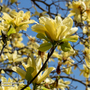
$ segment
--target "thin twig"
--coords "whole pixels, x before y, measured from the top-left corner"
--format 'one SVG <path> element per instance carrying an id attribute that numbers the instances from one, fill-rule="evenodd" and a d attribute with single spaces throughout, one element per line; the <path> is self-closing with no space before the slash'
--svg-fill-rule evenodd
<path id="1" fill-rule="evenodd" d="M 60 74 L 60 78 L 66 78 L 70 79 L 74 81 L 76 81 L 86 86 L 86 83 L 85 83 L 81 80 L 73 78 L 74 77 L 66 76 L 61 76 Z M 57 78 L 59 76 L 49 76 L 52 78 Z M 90 83 L 88 86 L 90 87 Z"/>

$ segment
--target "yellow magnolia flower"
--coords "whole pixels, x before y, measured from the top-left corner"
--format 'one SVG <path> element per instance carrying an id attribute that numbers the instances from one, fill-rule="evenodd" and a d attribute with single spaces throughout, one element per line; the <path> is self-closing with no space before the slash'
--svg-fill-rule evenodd
<path id="1" fill-rule="evenodd" d="M 72 71 L 72 67 L 66 67 L 68 68 L 65 67 L 64 66 L 62 71 L 68 75 L 74 73 Z"/>
<path id="2" fill-rule="evenodd" d="M 55 89 L 55 87 L 57 88 L 63 90 L 65 90 L 65 88 L 70 88 L 68 86 L 70 83 L 70 81 L 63 81 L 63 79 L 59 79 L 57 85 L 56 83 L 56 87 L 55 85 L 55 83 L 56 81 L 50 78 L 46 78 L 44 82 L 46 83 L 54 86 Z M 54 84 L 54 85 L 53 85 L 53 84 Z"/>
<path id="3" fill-rule="evenodd" d="M 88 69 L 86 65 L 83 65 L 84 69 L 79 70 L 81 71 L 80 76 L 82 73 L 84 77 L 89 78 L 90 74 L 90 70 Z"/>
<path id="4" fill-rule="evenodd" d="M 69 36 L 75 33 L 75 32 L 79 29 L 75 27 L 73 28 L 72 29 L 73 24 L 73 20 L 69 17 L 66 17 L 63 21 L 62 18 L 60 16 L 56 16 L 54 21 L 53 19 L 52 19 L 48 17 L 40 17 L 39 19 L 39 23 L 35 25 L 32 26 L 32 30 L 38 33 L 42 33 L 43 34 L 49 38 L 51 42 L 54 41 L 62 40 L 62 39 L 66 38 L 73 39 L 74 37 L 74 39 L 79 37 L 76 35 L 73 36 L 75 37 Z"/>
<path id="5" fill-rule="evenodd" d="M 76 22 L 81 22 L 81 20 L 85 20 L 85 18 L 86 12 L 85 14 L 86 7 L 85 3 L 82 1 L 73 1 L 71 5 L 71 2 L 69 6 L 67 7 L 73 10 L 70 11 L 70 14 L 67 16 L 74 16 L 74 20 L 78 21 Z M 82 16 L 81 17 L 81 15 L 82 15 Z"/>
<path id="6" fill-rule="evenodd" d="M 90 21 L 90 0 L 85 0 L 86 9 L 87 17 L 87 21 Z"/>
<path id="7" fill-rule="evenodd" d="M 0 24 L 0 30 L 4 30 L 4 31 L 8 32 L 8 30 L 10 27 L 10 25 L 14 26 L 12 27 L 15 28 L 16 32 L 19 32 L 21 30 L 28 30 L 26 29 L 30 26 L 27 24 L 31 24 L 35 22 L 34 20 L 30 20 L 30 11 L 28 11 L 25 13 L 22 11 L 17 12 L 14 10 L 12 10 L 9 14 L 5 12 L 3 12 L 3 14 L 2 18 L 0 18 L 1 23 Z"/>
<path id="8" fill-rule="evenodd" d="M 24 47 L 24 44 L 22 43 L 23 37 L 22 39 L 22 34 L 21 33 L 17 33 L 11 36 L 13 37 L 11 37 L 13 40 L 12 39 L 13 43 L 12 43 L 14 47 L 16 47 L 20 48 Z"/>
<path id="9" fill-rule="evenodd" d="M 8 58 L 9 62 L 19 62 L 25 60 L 23 59 L 27 59 L 25 57 L 21 57 L 21 55 L 18 55 L 16 50 L 15 49 L 14 53 L 11 54 L 9 53 L 6 54 Z"/>
<path id="10" fill-rule="evenodd" d="M 33 77 L 38 73 L 42 66 L 42 62 L 41 58 L 37 58 L 36 61 L 32 55 L 31 58 L 28 59 L 27 66 L 23 61 L 22 64 L 26 71 L 27 71 L 28 68 L 31 67 L 35 70 L 31 73 L 32 77 Z M 42 75 L 42 72 L 39 74 L 33 82 L 33 83 L 37 83 L 38 84 L 42 82 L 50 73 L 50 72 L 56 68 L 52 67 L 48 67 L 50 68 L 46 69 L 44 73 Z M 26 76 L 26 72 L 22 69 L 18 67 L 13 67 L 13 69 L 12 67 L 13 71 L 17 72 L 24 80 Z"/>

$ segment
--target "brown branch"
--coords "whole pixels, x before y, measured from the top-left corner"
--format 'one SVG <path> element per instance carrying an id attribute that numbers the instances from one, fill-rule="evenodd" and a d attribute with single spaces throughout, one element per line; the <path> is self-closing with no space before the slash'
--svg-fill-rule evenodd
<path id="1" fill-rule="evenodd" d="M 4 49 L 6 45 L 7 44 L 4 44 L 0 54 L 0 58 L 1 57 L 1 53 L 2 54 Z"/>
<path id="2" fill-rule="evenodd" d="M 0 73 L 2 69 L 3 70 L 6 72 L 6 71 L 11 72 L 15 72 L 13 70 L 8 68 L 6 69 L 4 69 L 0 68 Z"/>
<path id="3" fill-rule="evenodd" d="M 4 70 L 6 74 L 12 78 L 13 80 L 17 82 L 17 80 L 9 74 L 11 72 L 15 72 L 11 69 L 4 69 L 0 68 L 0 73 L 2 69 L 3 70 Z M 7 71 L 9 72 L 8 74 Z"/>
<path id="4" fill-rule="evenodd" d="M 40 8 L 40 4 L 39 6 L 35 1 L 32 0 L 35 5 L 40 9 L 43 11 L 46 11 L 48 15 L 49 14 L 54 15 L 56 16 L 57 14 L 49 12 L 50 11 L 47 11 L 41 7 Z M 50 10 L 50 5 L 48 5 L 49 7 Z M 54 18 L 53 16 L 52 18 Z"/>
<path id="5" fill-rule="evenodd" d="M 87 85 L 85 83 L 80 80 L 73 78 L 69 76 L 60 76 L 60 78 L 66 78 L 71 79 L 80 83 L 84 85 Z"/>
<path id="6" fill-rule="evenodd" d="M 70 79 L 74 81 L 76 81 L 86 86 L 87 84 L 82 81 L 78 79 L 73 78 L 69 76 L 60 76 L 60 78 L 66 78 Z M 52 78 L 58 78 L 58 76 L 49 76 Z M 90 84 L 87 85 L 90 87 Z"/>

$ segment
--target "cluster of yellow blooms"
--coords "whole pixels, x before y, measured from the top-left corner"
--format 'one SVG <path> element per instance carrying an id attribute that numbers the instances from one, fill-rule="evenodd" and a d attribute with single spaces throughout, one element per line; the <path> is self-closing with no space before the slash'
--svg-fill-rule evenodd
<path id="1" fill-rule="evenodd" d="M 86 65 L 83 65 L 84 69 L 85 70 L 81 70 L 81 75 L 82 73 L 84 77 L 89 78 L 90 74 L 89 71 L 90 73 L 89 67 L 90 69 L 90 0 L 79 0 L 77 1 L 72 1 L 72 3 L 70 2 L 67 6 L 70 10 L 71 8 L 70 12 L 69 16 L 68 14 L 69 17 L 74 16 L 74 20 L 78 22 L 79 23 L 83 23 L 83 27 L 84 25 L 83 29 L 83 33 L 87 35 L 88 37 L 88 39 L 87 40 L 83 40 L 84 44 L 83 42 L 85 48 L 83 54 L 84 52 Z M 87 24 L 87 25 L 84 24 L 88 23 Z"/>
<path id="2" fill-rule="evenodd" d="M 3 14 L 1 18 L 0 19 L 0 35 L 2 35 L 1 31 L 4 31 L 5 35 L 9 37 L 7 41 L 7 45 L 5 49 L 4 48 L 5 56 L 2 53 L 1 58 L 0 62 L 1 61 L 4 61 L 8 59 L 9 63 L 21 62 L 21 63 L 25 70 L 24 70 L 17 66 L 12 67 L 12 69 L 14 71 L 18 73 L 22 78 L 30 81 L 38 72 L 41 68 L 42 67 L 42 63 L 45 62 L 45 59 L 47 55 L 46 52 L 44 55 L 46 56 L 42 59 L 42 57 L 38 56 L 37 52 L 39 45 L 35 42 L 35 38 L 29 37 L 28 37 L 30 41 L 27 43 L 27 47 L 26 48 L 22 48 L 24 47 L 24 44 L 20 42 L 23 40 L 22 35 L 19 31 L 24 30 L 26 31 L 29 26 L 29 24 L 35 23 L 35 21 L 30 19 L 30 11 L 28 11 L 25 13 L 22 11 L 17 12 L 14 10 L 10 10 L 10 13 L 2 12 Z M 79 29 L 76 27 L 72 28 L 73 24 L 73 20 L 69 17 L 66 17 L 63 21 L 62 18 L 60 16 L 56 16 L 55 19 L 50 19 L 52 18 L 45 16 L 43 16 L 39 18 L 39 23 L 37 23 L 31 27 L 33 31 L 37 32 L 38 33 L 37 37 L 40 37 L 41 34 L 44 38 L 41 37 L 41 39 L 47 40 L 43 42 L 45 43 L 47 41 L 52 46 L 53 43 L 56 42 L 65 42 L 65 43 L 69 41 L 74 42 L 76 42 L 78 39 L 78 35 L 72 35 Z M 35 83 L 39 84 L 46 79 L 51 72 L 52 71 L 56 69 L 54 67 L 50 67 L 46 69 L 45 70 L 44 72 L 42 71 L 33 82 L 33 84 Z M 65 88 L 69 86 L 67 85 L 71 83 L 69 82 L 64 82 L 61 78 L 58 83 L 58 88 L 64 89 Z M 14 48 L 21 48 L 23 49 L 16 51 L 15 49 L 14 52 L 11 52 L 12 48 L 10 46 L 11 43 Z M 71 72 L 71 68 L 67 70 L 65 68 L 63 72 L 65 72 L 66 74 L 70 74 Z M 57 56 L 58 55 L 54 52 L 52 56 L 52 57 L 55 56 L 56 58 Z M 21 56 L 24 55 L 29 56 L 29 58 L 23 57 Z M 14 88 L 12 87 L 13 90 L 17 88 L 17 86 Z M 69 64 L 69 60 L 66 64 L 68 63 L 69 65 L 71 62 L 70 60 L 70 63 Z M 13 43 L 12 43 L 8 40 L 10 39 Z M 35 60 L 34 56 L 37 57 Z M 58 56 L 58 58 L 60 58 L 59 54 Z M 66 44 L 69 45 L 71 48 L 70 44 Z M 2 45 L 0 48 L 2 49 Z M 30 52 L 34 52 L 34 54 L 32 53 Z M 47 79 L 45 82 L 47 83 Z M 2 90 L 6 90 L 6 88 L 5 89 Z M 7 67 L 9 67 L 11 68 L 10 66 Z M 70 72 L 68 73 L 66 72 Z M 55 82 L 54 80 L 53 82 Z M 3 78 L 2 79 L 3 81 Z M 8 90 L 8 87 L 7 89 Z"/>
<path id="3" fill-rule="evenodd" d="M 11 24 L 13 27 L 14 29 L 15 27 L 16 32 L 19 32 L 21 30 L 28 30 L 26 29 L 30 26 L 28 24 L 34 23 L 35 21 L 34 20 L 30 20 L 30 11 L 28 11 L 25 13 L 22 11 L 17 12 L 14 10 L 13 10 L 8 14 L 4 12 L 3 13 L 2 19 L 1 17 L 0 20 L 2 23 L 0 23 L 0 32 L 2 30 L 6 32 L 7 33 Z M 0 33 L 0 35 L 1 35 L 1 34 Z"/>
<path id="4" fill-rule="evenodd" d="M 90 16 L 89 18 L 90 12 L 90 6 L 89 8 L 90 1 L 84 1 L 78 0 L 80 1 L 73 1 L 71 4 L 70 2 L 68 8 L 73 9 L 69 12 L 71 13 L 64 19 L 62 19 L 59 15 L 54 18 L 56 19 L 53 19 L 47 16 L 48 15 L 43 15 L 47 12 L 42 13 L 42 15 L 40 15 L 37 11 L 35 7 L 35 14 L 32 14 L 32 16 L 37 15 L 41 18 L 39 18 L 39 23 L 38 23 L 35 21 L 30 19 L 30 11 L 28 11 L 25 13 L 22 11 L 17 12 L 14 10 L 10 10 L 10 12 L 6 13 L 7 12 L 2 12 L 3 14 L 1 18 L 0 17 L 0 35 L 2 35 L 2 33 L 1 31 L 4 31 L 5 35 L 9 37 L 7 41 L 7 43 L 6 47 L 3 51 L 7 53 L 2 54 L 0 58 L 0 61 L 6 61 L 4 60 L 8 59 L 9 63 L 14 63 L 21 62 L 21 64 L 24 68 L 26 70 L 24 70 L 18 66 L 14 66 L 13 65 L 12 70 L 18 73 L 22 78 L 23 79 L 25 79 L 29 81 L 38 73 L 42 66 L 42 63 L 44 63 L 46 59 L 47 55 L 48 54 L 44 51 L 48 50 L 57 43 L 58 47 L 59 52 L 60 51 L 62 50 L 61 56 L 56 52 L 55 51 L 50 59 L 52 60 L 54 56 L 55 57 L 62 62 L 62 72 L 63 72 L 68 75 L 71 74 L 72 74 L 72 67 L 70 66 L 74 66 L 74 60 L 71 59 L 70 56 L 75 54 L 74 50 L 72 50 L 72 48 L 70 45 L 69 41 L 72 42 L 76 42 L 78 39 L 78 35 L 73 35 L 78 29 L 77 27 L 73 27 L 73 22 L 72 18 L 69 17 L 74 16 L 74 20 L 75 20 L 80 23 L 83 23 L 84 25 L 84 21 L 87 21 L 88 25 L 90 22 Z M 37 44 L 35 37 L 29 37 L 28 36 L 29 40 L 26 47 L 22 42 L 23 38 L 22 39 L 22 34 L 18 31 L 24 30 L 26 31 L 29 26 L 29 24 L 33 24 L 31 23 L 37 23 L 31 27 L 32 31 L 38 32 L 37 37 L 43 40 L 43 45 L 42 43 L 39 47 L 39 44 Z M 41 71 L 41 72 L 36 78 L 33 82 L 33 84 L 39 84 L 46 83 L 52 85 L 55 83 L 55 80 L 46 77 L 54 70 L 56 69 L 53 67 L 46 67 L 48 68 L 44 70 L 46 71 Z M 86 60 L 86 65 L 83 65 L 84 69 L 82 69 L 80 75 L 83 74 L 84 77 L 89 78 L 90 72 L 89 74 L 90 70 L 86 67 L 90 67 L 90 58 L 89 54 L 90 52 L 90 48 L 85 48 L 84 52 L 86 53 L 85 62 Z M 69 81 L 65 81 L 65 83 L 61 78 L 58 82 L 58 84 L 57 88 L 59 88 L 62 90 L 63 90 L 66 88 L 68 88 L 68 86 L 70 83 Z M 83 29 L 83 33 L 87 33 L 89 28 L 85 27 Z M 17 52 L 15 49 L 14 52 L 11 47 L 10 48 L 10 44 L 12 44 L 13 48 L 19 48 Z M 43 56 L 38 55 L 38 50 L 44 54 Z M 3 48 L 1 43 L 3 42 L 1 40 L 0 45 L 0 49 L 2 49 Z M 18 87 L 16 86 L 15 88 L 11 87 L 12 90 L 19 88 L 19 85 Z M 18 1 L 16 0 L 10 0 L 11 2 L 12 3 Z M 2 90 L 9 90 L 8 88 L 3 87 L 4 89 Z M 4 81 L 4 79 L 6 78 L 2 78 L 3 83 Z M 26 57 L 23 57 L 23 55 L 26 55 Z M 11 80 L 8 80 L 8 82 L 11 82 Z M 67 68 L 63 66 L 66 65 L 67 67 Z M 13 43 L 11 43 L 12 40 Z M 9 41 L 10 39 L 11 41 Z M 11 52 L 12 50 L 13 52 Z M 20 87 L 21 89 L 21 86 Z"/>
<path id="5" fill-rule="evenodd" d="M 89 28 L 90 20 L 90 0 L 77 0 L 79 1 L 74 1 L 71 3 L 69 3 L 68 8 L 71 9 L 70 12 L 69 16 L 68 14 L 69 17 L 74 16 L 74 20 L 80 23 L 81 23 L 85 24 L 85 20 L 88 24 L 88 26 L 84 26 L 83 29 L 83 33 L 87 33 L 89 29 L 90 32 L 90 26 Z"/>

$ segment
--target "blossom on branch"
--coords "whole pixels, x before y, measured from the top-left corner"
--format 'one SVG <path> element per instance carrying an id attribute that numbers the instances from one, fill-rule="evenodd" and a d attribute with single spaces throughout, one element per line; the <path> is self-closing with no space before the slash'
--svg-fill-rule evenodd
<path id="1" fill-rule="evenodd" d="M 0 22 L 0 31 L 3 30 L 7 33 L 11 25 L 16 31 L 17 32 L 19 32 L 21 30 L 28 30 L 26 29 L 30 26 L 27 24 L 31 24 L 35 22 L 34 20 L 30 20 L 30 11 L 28 11 L 25 13 L 22 11 L 17 12 L 14 10 L 12 10 L 9 14 L 4 12 L 3 11 L 3 15 L 1 19 L 0 17 L 1 24 Z"/>
<path id="2" fill-rule="evenodd" d="M 48 17 L 43 17 L 39 18 L 39 23 L 32 26 L 32 30 L 38 33 L 42 33 L 43 35 L 48 37 L 49 38 L 51 42 L 56 41 L 62 40 L 66 38 L 73 39 L 76 41 L 77 41 L 78 36 L 76 35 L 70 36 L 73 34 L 79 29 L 75 27 L 73 28 L 72 29 L 73 24 L 73 20 L 69 17 L 66 17 L 63 21 L 62 18 L 60 16 L 56 16 L 54 20 Z"/>
<path id="3" fill-rule="evenodd" d="M 87 15 L 85 11 L 86 10 L 86 6 L 84 2 L 82 1 L 74 1 L 71 3 L 70 4 L 68 7 L 70 9 L 73 9 L 71 10 L 70 10 L 70 14 L 67 16 L 74 16 L 74 20 L 76 20 L 78 22 L 82 22 L 83 19 L 84 21 L 86 17 L 85 16 Z"/>
<path id="4" fill-rule="evenodd" d="M 37 58 L 36 61 L 33 56 L 32 54 L 31 58 L 28 59 L 27 66 L 23 61 L 22 64 L 26 71 L 25 71 L 22 69 L 18 67 L 14 67 L 12 68 L 13 70 L 14 71 L 18 73 L 23 79 L 27 79 L 27 80 L 31 81 L 31 79 L 33 79 L 37 73 L 38 73 L 42 66 L 42 62 L 41 58 Z M 43 71 L 39 74 L 33 82 L 33 83 L 37 83 L 38 84 L 42 82 L 44 79 L 45 81 L 45 79 L 50 73 L 52 71 L 56 68 L 52 67 L 50 67 L 44 71 L 44 74 Z"/>

